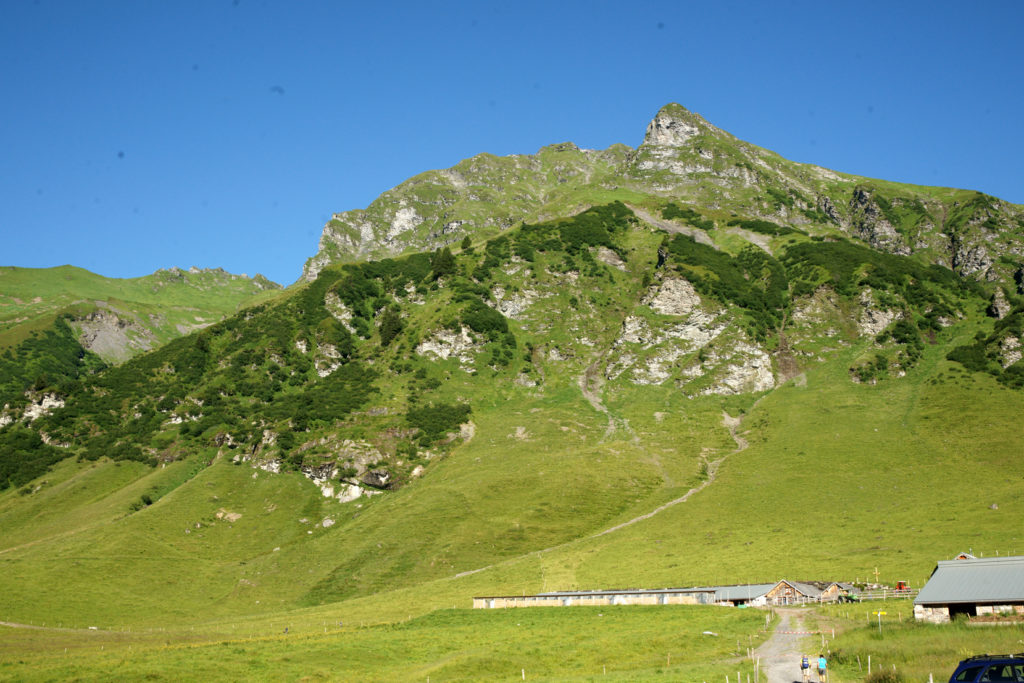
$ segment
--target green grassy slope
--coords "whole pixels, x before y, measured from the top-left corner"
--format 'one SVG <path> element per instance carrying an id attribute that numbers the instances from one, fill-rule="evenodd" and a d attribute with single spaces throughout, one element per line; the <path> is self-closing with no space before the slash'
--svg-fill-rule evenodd
<path id="1" fill-rule="evenodd" d="M 481 569 L 465 578 L 467 590 L 501 593 L 579 587 L 761 581 L 779 577 L 852 579 L 885 562 L 897 573 L 922 576 L 936 557 L 937 544 L 1009 546 L 1021 511 L 1010 494 L 1018 481 L 997 476 L 1018 459 L 1011 433 L 1020 395 L 983 374 L 967 375 L 944 356 L 993 324 L 983 317 L 984 296 L 914 262 L 786 233 L 768 238 L 791 245 L 780 261 L 737 244 L 735 256 L 648 229 L 620 206 L 574 220 L 528 227 L 442 264 L 414 260 L 382 271 L 332 270 L 303 291 L 108 373 L 40 427 L 69 440 L 80 457 L 154 458 L 169 465 L 152 471 L 120 461 L 85 470 L 109 489 L 82 508 L 49 482 L 2 493 L 5 527 L 2 552 L 15 620 L 67 610 L 63 589 L 30 601 L 72 561 L 77 571 L 61 580 L 90 618 L 119 623 L 185 622 L 201 610 L 205 618 L 270 612 L 416 586 Z M 743 361 L 728 345 L 762 346 L 784 358 L 772 326 L 819 294 L 765 308 L 774 297 L 831 286 L 839 297 L 862 302 L 867 284 L 916 323 L 893 338 L 859 335 L 850 319 L 859 303 L 835 307 L 812 322 L 792 322 L 786 333 L 803 373 L 767 393 L 700 396 L 710 378 Z M 688 277 L 702 297 L 722 331 L 712 344 L 677 357 L 673 381 L 639 385 L 612 371 L 628 355 L 646 355 L 653 364 L 674 347 L 650 343 L 679 324 L 677 316 L 657 313 L 641 302 L 678 274 Z M 378 445 L 376 467 L 403 482 L 398 489 L 343 505 L 324 496 L 298 472 L 345 461 L 343 439 Z M 423 302 L 397 300 L 401 328 L 389 343 L 350 293 L 386 286 L 402 292 L 414 272 Z M 415 350 L 453 320 L 480 326 L 474 361 L 440 360 Z M 417 410 L 436 405 L 469 405 L 473 433 L 455 440 L 408 428 Z M 527 313 L 506 319 L 472 302 L 501 293 L 533 297 Z M 850 381 L 863 359 L 883 353 L 888 360 L 875 384 Z M 594 535 L 673 501 L 704 482 L 709 484 L 685 502 L 608 535 Z M 331 296 L 349 297 L 354 335 L 335 323 Z M 327 378 L 319 378 L 327 339 L 346 364 Z M 325 386 L 353 400 L 337 404 L 337 420 L 322 412 Z M 723 412 L 739 418 L 747 448 L 740 450 L 723 422 Z M 647 347 L 628 342 L 622 330 L 640 323 L 649 327 Z M 944 329 L 933 315 L 958 311 L 962 321 Z M 953 504 L 942 494 L 954 481 L 966 487 Z M 292 472 L 274 475 L 253 467 L 275 462 Z M 133 406 L 134 414 L 110 420 L 121 405 Z M 88 524 L 61 522 L 61 515 L 88 517 Z M 846 325 L 847 332 L 830 338 L 823 329 Z M 694 367 L 704 367 L 705 379 L 687 380 Z M 52 476 L 82 477 L 65 465 Z M 961 426 L 948 416 L 978 415 Z M 707 467 L 724 457 L 711 482 Z M 376 289 L 381 312 L 392 305 Z M 374 391 L 356 392 L 368 377 Z M 437 268 L 455 269 L 438 281 Z"/>
<path id="2" fill-rule="evenodd" d="M 908 579 L 919 586 L 936 561 L 966 548 L 1022 552 L 1018 424 L 1024 395 L 1000 376 L 967 370 L 948 355 L 1001 329 L 985 312 L 990 292 L 920 260 L 886 254 L 748 217 L 704 230 L 714 247 L 646 224 L 619 203 L 566 219 L 525 226 L 465 250 L 325 269 L 317 281 L 80 383 L 52 415 L 0 427 L 0 454 L 9 459 L 21 434 L 45 434 L 63 460 L 49 472 L 0 491 L 0 621 L 174 631 L 173 643 L 185 643 L 197 627 L 206 643 L 222 638 L 238 651 L 231 672 L 287 668 L 277 641 L 261 642 L 252 656 L 242 633 L 276 635 L 286 625 L 309 636 L 335 622 L 386 625 L 469 603 L 472 596 L 576 588 L 653 587 L 795 579 L 862 580 L 878 566 L 882 580 Z M 447 676 L 502 675 L 514 657 L 479 658 L 471 652 L 507 637 L 500 617 L 433 615 L 415 624 L 450 632 L 463 646 L 431 652 L 383 677 L 442 672 Z M 78 671 L 43 654 L 32 666 L 86 677 L 110 675 L 114 661 L 94 651 Z M 185 654 L 150 650 L 130 672 L 172 671 Z M 359 636 L 397 651 L 408 647 L 394 625 Z M 364 495 L 345 504 L 325 495 L 304 473 L 338 489 L 357 485 Z M 628 664 L 651 678 L 672 676 L 641 657 Z M 545 629 L 580 628 L 578 615 L 554 615 Z M 330 639 L 305 641 L 301 649 L 318 662 Z M 705 219 L 668 210 L 668 228 Z M 556 658 L 547 647 L 525 640 L 540 662 Z M 656 636 L 621 625 L 625 643 Z M 746 618 L 735 612 L 725 629 L 746 633 Z M 584 675 L 546 663 L 551 678 Z M 750 379 L 768 364 L 771 381 Z M 476 628 L 482 645 L 461 640 Z M 205 644 L 199 658 L 217 659 Z"/>

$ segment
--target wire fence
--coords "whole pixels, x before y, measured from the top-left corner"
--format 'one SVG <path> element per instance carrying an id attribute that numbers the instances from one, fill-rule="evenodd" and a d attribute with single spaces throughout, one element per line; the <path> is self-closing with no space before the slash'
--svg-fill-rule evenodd
<path id="1" fill-rule="evenodd" d="M 854 602 L 884 600 L 892 600 L 912 598 L 918 594 L 919 589 L 878 589 L 855 593 L 848 595 L 809 597 L 811 596 L 787 596 L 774 599 L 769 601 L 771 605 L 776 606 L 833 603 L 838 602 Z"/>

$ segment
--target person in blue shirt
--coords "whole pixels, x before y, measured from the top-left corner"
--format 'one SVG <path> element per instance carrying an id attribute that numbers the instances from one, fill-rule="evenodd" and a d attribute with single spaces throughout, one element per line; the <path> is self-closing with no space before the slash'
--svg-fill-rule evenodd
<path id="1" fill-rule="evenodd" d="M 817 665 L 819 682 L 824 683 L 827 679 L 827 665 L 825 656 L 823 654 L 819 654 Z"/>

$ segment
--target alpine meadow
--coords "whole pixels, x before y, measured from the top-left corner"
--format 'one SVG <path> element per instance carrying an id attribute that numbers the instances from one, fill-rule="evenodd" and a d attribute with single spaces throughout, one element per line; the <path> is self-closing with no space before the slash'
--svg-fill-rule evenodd
<path id="1" fill-rule="evenodd" d="M 936 563 L 964 551 L 1024 555 L 1024 500 L 1020 418 L 1024 409 L 1024 207 L 974 191 L 900 184 L 797 163 L 732 136 L 676 103 L 657 111 L 640 146 L 587 150 L 567 142 L 512 156 L 481 155 L 412 177 L 363 208 L 332 215 L 299 281 L 289 287 L 220 271 L 163 271 L 135 280 L 111 280 L 75 268 L 0 270 L 0 680 L 713 680 L 756 673 L 749 652 L 771 634 L 765 611 L 710 605 L 473 610 L 473 597 L 607 589 L 717 586 L 792 580 L 923 585 Z M 979 635 L 971 648 L 1019 648 L 1020 624 Z M 833 669 L 834 681 L 860 680 L 856 640 Z M 842 630 L 862 627 L 836 605 L 806 616 Z M 917 676 L 913 654 L 884 655 Z"/>

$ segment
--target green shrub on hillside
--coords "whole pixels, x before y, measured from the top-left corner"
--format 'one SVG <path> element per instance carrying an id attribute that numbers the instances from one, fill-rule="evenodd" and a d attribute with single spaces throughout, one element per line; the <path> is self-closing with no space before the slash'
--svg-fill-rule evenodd
<path id="1" fill-rule="evenodd" d="M 996 219 L 998 199 L 979 192 L 974 192 L 969 200 L 955 203 L 945 219 L 945 233 L 955 236 L 960 235 L 970 222 L 979 223 L 985 228 L 991 230 L 998 230 L 1000 226 Z"/>
<path id="2" fill-rule="evenodd" d="M 793 208 L 794 204 L 794 199 L 789 192 L 778 188 L 771 187 L 767 187 L 765 191 L 771 199 L 776 209 L 783 207 Z"/>
<path id="3" fill-rule="evenodd" d="M 887 221 L 903 234 L 907 235 L 923 221 L 929 218 L 929 214 L 922 202 L 916 198 L 898 197 L 890 200 L 877 191 L 871 195 L 882 211 Z"/>
<path id="4" fill-rule="evenodd" d="M 31 333 L 29 337 L 0 355 L 0 407 L 5 404 L 20 405 L 25 403 L 24 392 L 28 389 L 42 390 L 51 389 L 64 393 L 75 385 L 70 384 L 105 367 L 105 363 L 96 355 L 83 349 L 69 325 L 66 317 L 58 317 L 49 329 Z"/>
<path id="5" fill-rule="evenodd" d="M 778 236 L 790 234 L 799 233 L 799 231 L 787 226 L 781 226 L 772 222 L 759 219 L 750 219 L 734 218 L 729 220 L 727 224 L 731 226 L 736 226 L 757 233 L 773 236 Z"/>
<path id="6" fill-rule="evenodd" d="M 461 315 L 461 322 L 474 331 L 486 335 L 493 340 L 497 340 L 502 335 L 508 331 L 507 320 L 502 314 L 486 305 L 478 299 L 471 299 Z"/>
<path id="7" fill-rule="evenodd" d="M 506 262 L 510 256 L 509 238 L 503 235 L 497 238 L 490 240 L 485 244 L 483 261 L 473 270 L 472 277 L 476 280 L 482 282 L 490 280 L 490 271 L 495 268 Z"/>
<path id="8" fill-rule="evenodd" d="M 514 235 L 517 253 L 532 254 L 535 250 L 547 253 L 565 251 L 568 259 L 581 256 L 591 248 L 601 246 L 617 251 L 619 248 L 614 238 L 616 234 L 627 229 L 635 219 L 633 212 L 618 200 L 606 205 L 592 207 L 570 218 L 533 225 L 524 223 Z"/>
<path id="9" fill-rule="evenodd" d="M 394 308 L 387 308 L 381 316 L 380 331 L 381 345 L 387 347 L 401 331 L 403 326 L 399 313 Z"/>
<path id="10" fill-rule="evenodd" d="M 467 404 L 430 404 L 432 405 L 414 407 L 410 408 L 406 416 L 406 420 L 410 427 L 418 429 L 427 440 L 434 441 L 442 437 L 449 432 L 458 430 L 459 425 L 463 424 L 471 413 L 471 407 Z"/>
<path id="11" fill-rule="evenodd" d="M 431 277 L 436 280 L 441 277 L 453 275 L 456 271 L 456 260 L 450 249 L 447 246 L 442 249 L 438 249 L 435 253 L 431 261 Z"/>
<path id="12" fill-rule="evenodd" d="M 44 443 L 38 433 L 15 423 L 0 430 L 0 490 L 24 485 L 47 471 L 50 466 L 66 457 L 65 452 Z"/>
<path id="13" fill-rule="evenodd" d="M 1007 337 L 1015 337 L 1019 340 L 1024 339 L 1024 309 L 1017 308 L 1000 320 L 996 321 L 990 334 L 979 333 L 974 343 L 957 347 L 947 354 L 947 359 L 959 363 L 972 372 L 979 372 L 993 375 L 1000 383 L 1013 388 L 1024 389 L 1024 367 L 1021 360 L 1003 369 L 999 360 L 1002 354 L 1002 345 Z"/>
<path id="14" fill-rule="evenodd" d="M 831 242 L 803 242 L 788 246 L 780 259 L 788 273 L 794 297 L 809 295 L 820 286 L 827 285 L 843 296 L 854 296 L 865 286 L 897 293 L 919 306 L 930 303 L 946 306 L 948 302 L 964 294 L 967 287 L 951 270 L 935 265 L 926 266 L 910 258 L 883 253 L 843 240 Z"/>
<path id="15" fill-rule="evenodd" d="M 681 218 L 687 221 L 690 225 L 706 231 L 714 229 L 715 225 L 713 220 L 703 218 L 701 214 L 694 210 L 688 207 L 680 207 L 674 203 L 669 202 L 662 210 L 661 213 L 664 218 L 669 219 Z"/>

